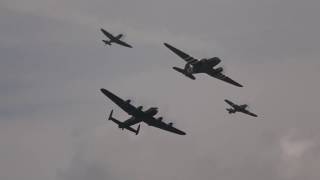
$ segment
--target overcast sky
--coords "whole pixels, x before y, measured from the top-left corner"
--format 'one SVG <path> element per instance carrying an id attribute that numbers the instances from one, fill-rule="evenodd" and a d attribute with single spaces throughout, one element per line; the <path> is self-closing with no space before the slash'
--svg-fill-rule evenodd
<path id="1" fill-rule="evenodd" d="M 319 117 L 320 37 L 319 11 L 320 0 L 197 0 L 127 0 L 0 0 L 0 9 L 0 180 L 138 180 L 144 179 L 155 180 L 213 180 L 318 180 L 320 176 L 320 121 Z M 129 117 L 101 93 L 99 88 L 105 88 L 126 99 L 132 99 L 134 105 L 157 106 L 165 122 L 173 122 L 176 127 L 186 132 L 187 136 L 179 136 L 142 124 L 141 132 L 137 137 L 130 132 L 119 130 L 116 125 L 104 119 L 112 108 L 116 117 L 123 120 Z M 184 66 L 184 62 L 162 45 L 165 41 L 197 58 L 220 56 L 226 74 L 245 86 L 241 89 L 205 75 L 197 75 L 197 81 L 192 81 L 172 70 L 172 66 Z M 116 45 L 109 48 L 104 47 L 101 41 L 104 37 L 98 29 L 102 27 L 115 34 L 125 33 L 124 39 L 134 47 L 130 49 Z M 227 105 L 222 101 L 226 98 L 240 104 L 248 104 L 251 111 L 259 115 L 256 119 L 240 113 L 229 115 L 225 109 Z"/>

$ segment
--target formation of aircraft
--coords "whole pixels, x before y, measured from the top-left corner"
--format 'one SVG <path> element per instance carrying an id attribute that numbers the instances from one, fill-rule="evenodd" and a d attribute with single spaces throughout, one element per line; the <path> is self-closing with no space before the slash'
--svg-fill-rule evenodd
<path id="1" fill-rule="evenodd" d="M 208 75 L 226 82 L 239 87 L 243 87 L 243 86 L 230 78 L 226 76 L 222 73 L 223 71 L 223 67 L 213 68 L 217 65 L 222 61 L 217 57 L 215 57 L 207 59 L 204 58 L 200 60 L 196 59 L 182 51 L 170 45 L 171 44 L 164 43 L 164 45 L 181 58 L 186 61 L 186 65 L 185 65 L 184 69 L 177 67 L 173 67 L 173 69 L 183 74 L 191 79 L 195 80 L 196 79 L 194 75 L 194 74 L 203 73 L 209 74 Z"/>
<path id="2" fill-rule="evenodd" d="M 142 106 L 135 107 L 131 104 L 131 100 L 124 100 L 120 98 L 111 92 L 105 89 L 100 89 L 103 94 L 116 104 L 129 115 L 131 115 L 130 118 L 122 122 L 113 117 L 113 109 L 110 113 L 108 119 L 118 125 L 119 128 L 123 130 L 125 129 L 134 133 L 138 136 L 140 129 L 140 125 L 139 123 L 143 122 L 150 126 L 151 126 L 176 134 L 181 135 L 185 135 L 186 133 L 174 127 L 173 128 L 173 123 L 166 123 L 162 121 L 164 119 L 161 117 L 157 118 L 153 117 L 158 113 L 158 107 L 151 107 L 144 111 Z M 207 74 L 212 77 L 219 79 L 225 82 L 233 85 L 239 87 L 243 87 L 242 85 L 227 76 L 223 74 L 223 68 L 219 67 L 215 68 L 221 61 L 219 57 L 208 58 L 204 58 L 199 60 L 194 58 L 186 53 L 178 49 L 167 43 L 164 43 L 165 46 L 178 56 L 183 59 L 186 63 L 184 67 L 185 68 L 173 67 L 174 70 L 180 73 L 193 80 L 195 80 L 195 74 L 203 73 Z M 105 45 L 110 45 L 114 43 L 127 47 L 132 48 L 132 46 L 125 42 L 121 40 L 123 33 L 115 36 L 105 30 L 106 29 L 100 28 L 102 33 L 110 39 L 108 40 L 102 40 Z M 257 115 L 247 110 L 248 105 L 244 104 L 242 105 L 238 105 L 234 103 L 229 100 L 225 99 L 225 102 L 233 108 L 228 108 L 226 109 L 230 114 L 238 112 L 241 112 L 254 117 L 257 117 Z M 136 129 L 131 126 L 138 124 L 138 126 Z"/>
<path id="3" fill-rule="evenodd" d="M 232 107 L 232 108 L 229 109 L 229 108 L 226 109 L 229 113 L 230 114 L 238 112 L 241 112 L 254 117 L 257 117 L 257 115 L 251 112 L 246 109 L 248 106 L 247 104 L 239 105 L 238 105 L 234 103 L 229 100 L 225 99 L 224 101 Z"/>
<path id="4" fill-rule="evenodd" d="M 114 36 L 110 33 L 105 30 L 105 29 L 102 28 L 100 29 L 103 34 L 109 38 L 109 42 L 108 40 L 102 40 L 105 44 L 106 45 L 112 45 L 110 44 L 114 43 L 130 48 L 132 48 L 132 46 L 125 42 L 120 39 L 123 37 L 123 34 L 120 34 L 116 36 Z"/>
<path id="5" fill-rule="evenodd" d="M 128 114 L 132 116 L 131 117 L 125 121 L 121 122 L 117 120 L 112 117 L 112 112 L 114 111 L 111 111 L 109 119 L 118 124 L 118 127 L 122 129 L 127 129 L 137 134 L 138 134 L 140 127 L 136 130 L 131 127 L 132 126 L 141 122 L 143 122 L 150 126 L 156 127 L 166 131 L 181 135 L 185 135 L 186 133 L 174 127 L 173 128 L 173 123 L 168 123 L 168 124 L 162 121 L 164 119 L 161 117 L 157 118 L 153 117 L 158 113 L 158 108 L 156 107 L 152 107 L 144 111 L 142 106 L 136 107 L 131 104 L 130 105 L 131 100 L 127 100 L 125 101 L 109 91 L 105 89 L 101 89 L 101 92 L 105 95 L 116 104 L 123 110 Z"/>

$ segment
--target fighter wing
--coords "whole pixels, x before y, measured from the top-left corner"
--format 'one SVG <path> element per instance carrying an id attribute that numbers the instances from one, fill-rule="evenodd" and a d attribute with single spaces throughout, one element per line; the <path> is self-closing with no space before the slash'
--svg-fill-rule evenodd
<path id="1" fill-rule="evenodd" d="M 122 41 L 118 39 L 116 40 L 114 40 L 114 42 L 123 46 L 131 48 L 133 47 L 125 42 Z"/>
<path id="2" fill-rule="evenodd" d="M 247 110 L 245 110 L 241 111 L 241 112 L 254 117 L 257 117 L 257 115 Z"/>
<path id="3" fill-rule="evenodd" d="M 212 73 L 208 75 L 212 75 L 210 76 L 214 77 L 223 81 L 239 87 L 243 87 L 242 85 L 233 80 L 227 76 L 221 73 Z"/>
<path id="4" fill-rule="evenodd" d="M 224 101 L 231 106 L 234 107 L 236 106 L 234 103 L 226 99 Z"/>
<path id="5" fill-rule="evenodd" d="M 145 120 L 144 122 L 150 126 L 153 126 L 166 131 L 181 135 L 185 135 L 186 133 L 174 127 L 170 124 L 166 124 L 166 123 L 160 120 L 153 118 L 149 120 Z"/>
<path id="6" fill-rule="evenodd" d="M 177 55 L 183 59 L 188 63 L 190 63 L 197 62 L 198 60 L 185 53 L 178 49 L 166 43 L 164 43 L 164 45 Z"/>
<path id="7" fill-rule="evenodd" d="M 139 115 L 139 114 L 143 113 L 143 112 L 139 110 L 135 107 L 129 103 L 123 100 L 114 94 L 109 91 L 105 89 L 101 89 L 101 92 L 105 95 L 116 104 L 122 109 L 130 115 L 135 116 Z"/>
<path id="8" fill-rule="evenodd" d="M 115 37 L 111 34 L 102 28 L 99 30 L 103 31 L 101 32 L 111 40 L 115 39 Z"/>

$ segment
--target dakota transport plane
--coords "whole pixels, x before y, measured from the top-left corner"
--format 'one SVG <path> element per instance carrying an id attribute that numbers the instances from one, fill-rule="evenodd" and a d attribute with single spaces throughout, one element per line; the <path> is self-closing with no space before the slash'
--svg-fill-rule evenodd
<path id="1" fill-rule="evenodd" d="M 123 34 L 120 34 L 116 36 L 113 36 L 113 35 L 102 28 L 99 30 L 101 30 L 103 34 L 109 38 L 109 41 L 105 40 L 101 40 L 106 44 L 104 45 L 112 45 L 110 44 L 114 43 L 127 47 L 132 48 L 132 46 L 125 42 L 120 39 L 123 37 Z"/>
<path id="2" fill-rule="evenodd" d="M 235 104 L 229 100 L 225 99 L 224 101 L 232 107 L 231 109 L 228 108 L 226 109 L 229 113 L 230 114 L 238 112 L 241 112 L 254 117 L 257 117 L 257 115 L 245 109 L 249 106 L 245 104 L 241 105 L 239 105 Z"/>
<path id="3" fill-rule="evenodd" d="M 186 61 L 186 65 L 185 65 L 184 69 L 177 67 L 173 67 L 173 69 L 183 74 L 191 79 L 195 80 L 196 79 L 194 75 L 192 74 L 204 73 L 208 74 L 208 75 L 226 82 L 239 87 L 243 87 L 243 86 L 230 78 L 226 76 L 222 73 L 223 69 L 222 67 L 214 68 L 215 66 L 221 62 L 221 61 L 218 57 L 214 57 L 209 59 L 204 58 L 200 60 L 196 59 L 176 48 L 166 43 L 164 43 L 165 46 L 177 55 Z"/>
<path id="4" fill-rule="evenodd" d="M 153 126 L 161 129 L 167 131 L 177 134 L 181 135 L 185 135 L 186 133 L 174 127 L 173 128 L 173 123 L 168 123 L 168 124 L 162 121 L 162 117 L 157 118 L 153 117 L 158 113 L 158 108 L 154 107 L 152 107 L 144 111 L 142 110 L 143 106 L 136 107 L 131 104 L 130 105 L 131 100 L 127 100 L 125 101 L 109 91 L 105 89 L 101 89 L 101 92 L 105 95 L 122 109 L 128 114 L 132 116 L 127 120 L 126 121 L 117 123 L 119 127 L 119 128 L 123 129 L 124 128 L 129 129 L 133 125 L 143 122 L 150 126 Z M 110 120 L 112 117 L 112 111 L 110 115 Z M 138 126 L 138 129 L 133 131 L 138 132 L 139 128 Z"/>

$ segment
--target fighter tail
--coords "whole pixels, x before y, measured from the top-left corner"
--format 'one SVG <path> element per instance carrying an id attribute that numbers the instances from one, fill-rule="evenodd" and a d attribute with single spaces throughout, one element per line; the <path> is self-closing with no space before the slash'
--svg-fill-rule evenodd
<path id="1" fill-rule="evenodd" d="M 227 108 L 226 110 L 227 110 L 229 114 L 235 113 L 235 111 L 236 110 Z"/>
<path id="2" fill-rule="evenodd" d="M 105 45 L 111 45 L 111 42 L 106 40 L 102 40 L 102 43 L 103 41 Z"/>

